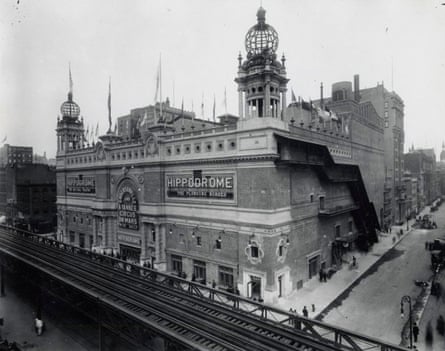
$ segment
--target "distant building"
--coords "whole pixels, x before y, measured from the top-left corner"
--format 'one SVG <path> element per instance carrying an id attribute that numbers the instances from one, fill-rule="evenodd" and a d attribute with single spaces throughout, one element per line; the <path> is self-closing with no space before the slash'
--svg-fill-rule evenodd
<path id="1" fill-rule="evenodd" d="M 418 179 L 419 185 L 419 200 L 418 204 L 420 208 L 430 204 L 439 196 L 438 189 L 439 191 L 439 184 L 437 179 L 435 154 L 433 149 L 411 149 L 410 152 L 404 155 L 405 167 L 410 173 Z"/>
<path id="2" fill-rule="evenodd" d="M 29 164 L 33 162 L 33 148 L 24 146 L 13 146 L 8 144 L 4 144 L 0 149 L 0 166 L 10 165 L 25 164 Z"/>
<path id="3" fill-rule="evenodd" d="M 56 177 L 55 168 L 40 164 L 19 164 L 17 165 L 7 166 L 0 169 L 0 211 L 6 215 L 8 223 L 23 226 L 27 229 L 40 233 L 45 232 L 52 232 L 56 224 Z"/>
<path id="4" fill-rule="evenodd" d="M 386 206 L 383 212 L 384 221 L 386 225 L 396 224 L 405 221 L 406 217 L 406 197 L 403 179 L 404 169 L 404 105 L 403 101 L 397 93 L 388 91 L 382 83 L 373 88 L 361 89 L 359 94 L 362 102 L 370 102 L 374 106 L 376 113 L 384 119 L 384 141 L 385 145 L 384 149 L 385 161 L 385 191 L 388 195 L 385 195 Z"/>
<path id="5" fill-rule="evenodd" d="M 442 143 L 442 150 L 440 154 L 440 160 L 437 164 L 437 174 L 438 188 L 439 196 L 445 196 L 445 143 Z"/>

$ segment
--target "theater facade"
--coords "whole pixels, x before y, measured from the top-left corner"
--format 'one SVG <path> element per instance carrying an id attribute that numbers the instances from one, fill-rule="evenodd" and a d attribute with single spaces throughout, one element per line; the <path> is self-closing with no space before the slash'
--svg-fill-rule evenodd
<path id="1" fill-rule="evenodd" d="M 93 145 L 86 144 L 83 137 L 84 127 L 79 108 L 70 91 L 67 101 L 63 103 L 57 126 L 58 147 L 57 170 L 58 236 L 65 242 L 94 250 L 117 253 L 126 260 L 148 264 L 152 267 L 207 284 L 215 283 L 217 287 L 239 291 L 242 295 L 272 302 L 302 287 L 307 280 L 317 275 L 320 269 L 340 265 L 345 254 L 351 247 L 365 247 L 375 242 L 378 219 L 366 191 L 359 165 L 352 159 L 353 147 L 350 136 L 343 129 L 324 127 L 315 128 L 285 119 L 287 81 L 284 56 L 279 62 L 276 56 L 278 37 L 275 31 L 265 20 L 265 12 L 261 7 L 257 14 L 257 22 L 246 35 L 246 58 L 239 57 L 237 81 L 239 96 L 239 116 L 222 116 L 219 123 L 196 119 L 193 114 L 170 106 L 164 102 L 134 110 L 121 120 L 139 119 L 136 133 L 122 132 L 119 126 L 117 133 L 109 132 Z"/>

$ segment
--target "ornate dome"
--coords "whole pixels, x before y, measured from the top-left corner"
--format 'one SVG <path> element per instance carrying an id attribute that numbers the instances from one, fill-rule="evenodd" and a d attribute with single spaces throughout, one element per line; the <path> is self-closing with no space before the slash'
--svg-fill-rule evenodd
<path id="1" fill-rule="evenodd" d="M 249 29 L 246 35 L 245 42 L 246 50 L 249 55 L 254 55 L 261 54 L 267 52 L 273 54 L 275 53 L 278 47 L 278 34 L 275 29 L 271 26 L 265 23 L 265 14 L 266 12 L 261 6 L 257 12 L 257 17 L 258 23 Z"/>
<path id="2" fill-rule="evenodd" d="M 60 108 L 61 113 L 63 117 L 65 117 L 78 118 L 80 114 L 80 109 L 78 105 L 72 100 L 72 95 L 70 92 L 68 95 L 68 100 L 63 103 Z"/>

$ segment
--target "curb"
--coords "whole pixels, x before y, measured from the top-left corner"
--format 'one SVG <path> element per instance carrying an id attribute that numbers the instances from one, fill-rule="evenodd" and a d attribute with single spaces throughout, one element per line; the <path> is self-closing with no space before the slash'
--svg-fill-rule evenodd
<path id="1" fill-rule="evenodd" d="M 329 304 L 313 317 L 313 319 L 321 321 L 324 316 L 326 311 L 330 309 L 331 307 L 339 297 L 349 289 L 353 287 L 362 279 L 363 275 L 371 269 L 376 265 L 394 248 L 410 233 L 411 233 L 414 228 L 411 226 L 408 231 L 404 231 L 404 234 L 399 237 L 389 248 L 386 252 L 385 252 L 374 262 L 369 266 L 349 284 L 336 295 L 336 296 Z M 396 235 L 398 234 L 390 234 L 390 236 Z"/>

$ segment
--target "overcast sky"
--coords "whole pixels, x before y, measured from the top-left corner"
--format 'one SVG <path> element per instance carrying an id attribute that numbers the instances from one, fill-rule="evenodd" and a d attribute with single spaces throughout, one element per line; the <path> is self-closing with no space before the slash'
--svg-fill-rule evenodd
<path id="1" fill-rule="evenodd" d="M 244 38 L 247 31 L 255 22 L 260 0 L 182 0 L 162 1 L 140 0 L 2 0 L 0 6 L 0 142 L 6 134 L 9 144 L 34 146 L 35 152 L 53 157 L 56 150 L 55 129 L 60 106 L 68 91 L 68 65 L 70 61 L 74 84 L 74 100 L 79 104 L 87 126 L 100 124 L 100 133 L 108 129 L 107 111 L 108 77 L 112 78 L 112 114 L 114 118 L 126 114 L 133 108 L 154 103 L 156 72 L 162 54 L 163 95 L 180 107 L 182 98 L 187 111 L 192 109 L 192 100 L 198 117 L 203 96 L 207 118 L 211 116 L 214 94 L 216 98 L 216 113 L 224 113 L 224 89 L 227 89 L 228 111 L 237 115 L 237 93 L 234 81 L 237 71 L 237 58 L 239 51 L 245 57 Z M 394 89 L 405 101 L 405 151 L 413 142 L 416 147 L 434 147 L 438 154 L 445 139 L 445 11 L 444 0 L 325 0 L 262 0 L 267 20 L 279 33 L 279 57 L 284 52 L 287 59 L 287 74 L 290 79 L 288 101 L 291 88 L 304 99 L 319 98 L 319 82 L 325 83 L 325 95 L 330 95 L 331 84 L 337 81 L 352 80 L 354 74 L 360 74 L 361 88 L 372 87 L 382 80 L 388 90 Z"/>

